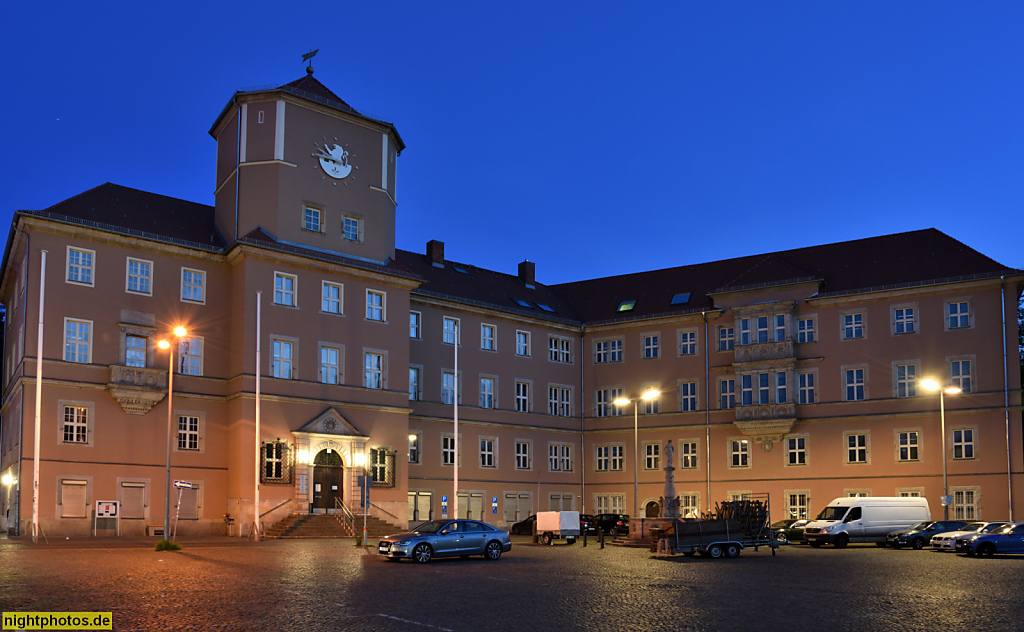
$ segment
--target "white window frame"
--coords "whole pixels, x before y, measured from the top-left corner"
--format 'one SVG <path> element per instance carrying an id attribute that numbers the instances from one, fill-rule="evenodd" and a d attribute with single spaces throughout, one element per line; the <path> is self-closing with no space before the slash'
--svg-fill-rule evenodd
<path id="1" fill-rule="evenodd" d="M 321 296 L 321 312 L 327 314 L 340 315 L 344 315 L 344 288 L 343 284 L 326 281 L 322 281 Z M 337 297 L 333 296 L 331 290 L 337 290 Z"/>
<path id="2" fill-rule="evenodd" d="M 456 462 L 456 446 L 455 435 L 451 433 L 444 433 L 441 437 L 441 462 L 442 466 L 454 466 Z M 461 435 L 460 439 L 457 443 L 459 448 L 461 448 Z M 461 458 L 458 463 L 461 465 Z M 458 451 L 461 453 L 461 449 Z"/>
<path id="3" fill-rule="evenodd" d="M 621 407 L 614 404 L 615 399 L 622 397 L 623 387 L 610 387 L 595 390 L 595 417 L 609 417 L 622 415 Z"/>
<path id="4" fill-rule="evenodd" d="M 125 289 L 126 293 L 147 296 L 152 296 L 154 263 L 150 260 L 126 257 L 126 270 Z M 134 278 L 138 287 L 143 282 L 148 289 L 132 289 L 132 282 Z M 133 263 L 138 266 L 137 274 L 133 274 L 131 269 Z M 147 274 L 142 274 L 145 267 Z"/>
<path id="5" fill-rule="evenodd" d="M 850 365 L 841 368 L 842 374 L 843 401 L 849 402 L 858 401 L 865 401 L 869 399 L 868 390 L 868 367 L 865 365 Z M 852 388 L 853 397 L 850 397 Z"/>
<path id="6" fill-rule="evenodd" d="M 649 441 L 644 443 L 644 469 L 650 471 L 656 471 L 661 469 L 661 441 Z"/>
<path id="7" fill-rule="evenodd" d="M 442 342 L 445 344 L 449 344 L 454 345 L 459 338 L 458 334 L 460 326 L 460 318 L 445 316 L 442 319 Z"/>
<path id="8" fill-rule="evenodd" d="M 892 335 L 896 336 L 901 335 L 914 334 L 918 333 L 918 321 L 919 309 L 916 303 L 894 305 L 891 307 Z"/>
<path id="9" fill-rule="evenodd" d="M 735 341 L 735 326 L 723 326 L 718 326 L 718 345 L 717 347 L 719 352 L 730 352 L 734 351 Z"/>
<path id="10" fill-rule="evenodd" d="M 363 218 L 352 214 L 344 214 L 341 223 L 341 236 L 343 240 L 355 243 L 362 243 L 364 240 L 364 227 Z M 349 227 L 350 223 L 355 225 L 355 236 L 350 236 Z"/>
<path id="11" fill-rule="evenodd" d="M 595 364 L 600 364 L 616 362 L 623 362 L 623 342 L 622 338 L 609 339 L 595 341 L 595 351 L 594 360 Z"/>
<path id="12" fill-rule="evenodd" d="M 572 387 L 563 385 L 553 384 L 548 384 L 548 414 L 553 416 L 572 417 Z"/>
<path id="13" fill-rule="evenodd" d="M 810 517 L 810 490 L 805 489 L 801 490 L 784 490 L 785 514 L 784 518 L 789 519 L 806 519 Z"/>
<path id="14" fill-rule="evenodd" d="M 363 387 L 375 390 L 387 390 L 387 358 L 388 354 L 386 350 L 370 349 L 363 349 Z M 379 359 L 379 366 L 371 366 L 371 360 L 375 358 Z"/>
<path id="15" fill-rule="evenodd" d="M 422 387 L 423 367 L 419 365 L 411 365 L 409 368 L 409 387 L 408 391 L 409 401 L 420 401 L 422 398 Z"/>
<path id="16" fill-rule="evenodd" d="M 182 266 L 181 271 L 179 296 L 181 302 L 199 304 L 205 304 L 207 292 L 207 276 L 206 271 Z M 199 298 L 193 298 L 198 290 Z M 186 289 L 188 289 L 188 296 L 186 296 Z"/>
<path id="17" fill-rule="evenodd" d="M 809 371 L 799 371 L 797 374 L 797 382 L 798 396 L 797 403 L 803 405 L 815 404 L 817 400 L 817 391 L 816 387 L 817 379 L 817 370 L 811 370 Z"/>
<path id="18" fill-rule="evenodd" d="M 784 437 L 784 467 L 804 467 L 808 465 L 808 452 L 809 434 L 792 434 Z"/>
<path id="19" fill-rule="evenodd" d="M 643 348 L 642 357 L 644 359 L 656 359 L 660 357 L 660 333 L 643 334 L 642 337 Z"/>
<path id="20" fill-rule="evenodd" d="M 549 335 L 549 361 L 564 364 L 573 364 L 572 351 L 572 339 L 561 336 Z"/>
<path id="21" fill-rule="evenodd" d="M 410 311 L 410 339 L 422 339 L 422 313 L 418 311 Z"/>
<path id="22" fill-rule="evenodd" d="M 678 343 L 678 356 L 692 356 L 697 355 L 697 329 L 681 329 L 677 331 Z"/>
<path id="23" fill-rule="evenodd" d="M 481 325 L 481 350 L 497 352 L 497 329 L 495 325 L 483 323 Z"/>
<path id="24" fill-rule="evenodd" d="M 919 362 L 915 361 L 898 361 L 893 363 L 893 395 L 897 398 L 911 398 L 917 396 L 916 388 L 917 388 L 919 369 Z"/>
<path id="25" fill-rule="evenodd" d="M 482 468 L 492 469 L 497 468 L 497 448 L 498 438 L 490 436 L 488 437 L 480 437 L 480 455 L 479 466 Z"/>
<path id="26" fill-rule="evenodd" d="M 532 382 L 525 380 L 515 380 L 515 408 L 516 412 L 531 412 L 531 400 Z"/>
<path id="27" fill-rule="evenodd" d="M 127 333 L 124 338 L 125 342 L 125 351 L 124 362 L 126 367 L 132 367 L 143 368 L 147 366 L 147 362 L 149 342 L 147 336 L 140 335 L 133 333 Z M 138 340 L 142 341 L 142 349 L 132 346 L 132 340 Z M 138 356 L 141 350 L 141 358 Z"/>
<path id="28" fill-rule="evenodd" d="M 174 444 L 176 452 L 184 452 L 197 453 L 202 451 L 202 415 L 190 412 L 177 411 L 174 416 L 176 420 L 175 429 L 175 437 Z M 194 444 L 195 448 L 190 446 Z M 183 428 L 183 421 L 185 425 Z"/>
<path id="29" fill-rule="evenodd" d="M 573 472 L 573 460 L 572 456 L 573 450 L 573 444 L 564 442 L 548 442 L 548 467 L 550 472 Z"/>
<path id="30" fill-rule="evenodd" d="M 387 296 L 385 291 L 366 289 L 365 314 L 365 319 L 369 321 L 380 322 L 387 322 L 387 315 L 386 310 Z M 371 300 L 374 297 L 380 297 L 379 305 Z"/>
<path id="31" fill-rule="evenodd" d="M 950 494 L 953 498 L 950 508 L 950 519 L 959 520 L 973 521 L 980 519 L 981 505 L 980 490 L 980 486 L 958 486 L 950 488 Z"/>
<path id="32" fill-rule="evenodd" d="M 318 356 L 319 366 L 319 379 L 320 383 L 325 384 L 337 385 L 344 384 L 344 345 L 322 342 L 319 345 L 319 352 Z M 336 354 L 335 363 L 331 365 L 329 352 L 333 352 Z M 329 379 L 329 373 L 333 369 L 335 375 L 333 380 Z M 328 352 L 328 356 L 325 360 L 325 352 Z"/>
<path id="33" fill-rule="evenodd" d="M 917 462 L 921 461 L 922 441 L 922 433 L 920 428 L 898 428 L 894 430 L 895 456 L 895 460 L 900 463 L 904 463 Z"/>
<path id="34" fill-rule="evenodd" d="M 736 379 L 734 375 L 729 377 L 719 378 L 718 382 L 720 410 L 725 410 L 734 409 L 736 406 Z"/>
<path id="35" fill-rule="evenodd" d="M 458 386 L 460 386 L 458 379 L 454 371 L 445 369 L 442 372 L 442 395 L 441 400 L 443 404 L 449 405 L 453 405 L 456 393 L 458 393 L 459 404 L 463 403 L 462 402 L 463 389 Z M 446 384 L 450 376 L 451 384 L 450 389 Z"/>
<path id="36" fill-rule="evenodd" d="M 497 384 L 498 380 L 496 376 L 490 375 L 482 375 L 479 379 L 479 404 L 481 408 L 490 409 L 497 409 Z"/>
<path id="37" fill-rule="evenodd" d="M 301 229 L 323 235 L 325 226 L 323 210 L 314 206 L 304 203 L 301 224 Z M 315 214 L 316 222 L 316 227 L 311 229 L 309 220 L 311 212 Z"/>
<path id="38" fill-rule="evenodd" d="M 685 438 L 679 440 L 679 450 L 680 458 L 679 465 L 680 469 L 696 469 L 700 461 L 699 454 L 700 440 Z"/>
<path id="39" fill-rule="evenodd" d="M 861 340 L 866 338 L 866 316 L 864 311 L 853 311 L 840 314 L 840 326 L 841 336 L 843 340 Z"/>
<path id="40" fill-rule="evenodd" d="M 178 339 L 177 342 L 179 348 L 178 351 L 177 373 L 184 375 L 202 376 L 204 372 L 204 356 L 205 342 L 204 337 L 192 335 L 188 335 Z M 194 353 L 197 346 L 198 348 L 198 353 Z"/>
<path id="41" fill-rule="evenodd" d="M 65 317 L 63 331 L 64 344 L 63 357 L 64 361 L 77 363 L 92 364 L 92 359 L 94 332 L 94 325 L 92 320 L 78 319 Z M 70 323 L 75 323 L 77 331 L 74 338 L 70 337 L 68 327 Z M 68 349 L 69 345 L 75 345 L 75 350 L 72 356 L 74 359 L 69 359 Z M 85 363 L 79 359 L 82 354 L 82 347 L 84 347 Z M 80 327 L 84 325 L 85 337 L 81 337 L 82 328 Z"/>
<path id="42" fill-rule="evenodd" d="M 531 357 L 531 334 L 529 331 L 521 330 L 516 330 L 516 355 L 522 357 Z"/>
<path id="43" fill-rule="evenodd" d="M 849 465 L 870 465 L 871 461 L 871 450 L 870 431 L 864 430 L 856 430 L 843 432 L 843 454 L 844 464 Z M 856 443 L 851 444 L 851 439 L 855 439 Z M 864 438 L 862 442 L 860 438 Z"/>
<path id="44" fill-rule="evenodd" d="M 679 412 L 695 412 L 699 410 L 698 386 L 698 380 L 694 379 L 682 379 L 678 381 L 679 407 Z"/>
<path id="45" fill-rule="evenodd" d="M 66 257 L 66 261 L 65 282 L 69 284 L 90 287 L 95 287 L 96 271 L 96 251 L 79 247 L 67 246 Z M 72 252 L 79 257 L 88 256 L 88 264 L 83 264 L 80 259 L 76 263 L 72 263 Z M 81 278 L 84 274 L 88 275 L 88 279 L 83 281 Z M 72 278 L 73 270 L 77 278 Z"/>
<path id="46" fill-rule="evenodd" d="M 515 442 L 515 469 L 520 470 L 532 470 L 532 462 L 531 455 L 533 442 L 529 440 L 517 439 Z"/>
<path id="47" fill-rule="evenodd" d="M 958 299 L 946 301 L 944 308 L 945 313 L 944 322 L 946 331 L 966 329 L 972 329 L 974 326 L 974 318 L 972 300 L 969 298 L 960 298 Z"/>
<path id="48" fill-rule="evenodd" d="M 296 275 L 275 271 L 274 274 L 274 305 L 290 307 L 297 307 L 297 288 L 298 278 Z"/>
<path id="49" fill-rule="evenodd" d="M 973 460 L 977 459 L 978 438 L 978 427 L 964 426 L 962 427 L 955 427 L 950 430 L 950 458 L 956 461 L 969 460 Z"/>
<path id="50" fill-rule="evenodd" d="M 947 358 L 948 372 L 950 377 L 949 382 L 951 386 L 959 387 L 963 393 L 972 393 L 976 388 L 976 384 L 975 369 L 977 365 L 975 360 L 975 356 L 960 356 Z M 966 362 L 968 371 L 965 376 L 963 369 Z"/>
<path id="51" fill-rule="evenodd" d="M 59 400 L 57 408 L 58 427 L 57 438 L 57 444 L 65 445 L 86 446 L 90 447 L 94 445 L 95 407 L 94 402 Z M 66 440 L 68 421 L 68 411 L 72 416 L 70 422 L 72 433 L 72 440 Z M 84 430 L 84 440 L 80 441 L 73 439 L 78 435 L 77 428 Z M 84 414 L 84 422 L 81 420 Z"/>
<path id="52" fill-rule="evenodd" d="M 816 327 L 816 316 L 809 316 L 797 320 L 797 343 L 817 342 Z"/>
<path id="53" fill-rule="evenodd" d="M 410 431 L 408 435 L 408 462 L 411 464 L 417 464 L 421 463 L 422 453 L 421 447 L 422 445 L 422 432 L 418 431 Z"/>
<path id="54" fill-rule="evenodd" d="M 729 469 L 749 469 L 751 466 L 751 440 L 747 437 L 732 437 L 727 440 L 727 449 Z"/>
<path id="55" fill-rule="evenodd" d="M 289 337 L 277 336 L 271 335 L 271 376 L 280 379 L 294 379 L 297 364 L 296 359 L 297 340 Z M 287 350 L 288 354 L 283 353 Z"/>

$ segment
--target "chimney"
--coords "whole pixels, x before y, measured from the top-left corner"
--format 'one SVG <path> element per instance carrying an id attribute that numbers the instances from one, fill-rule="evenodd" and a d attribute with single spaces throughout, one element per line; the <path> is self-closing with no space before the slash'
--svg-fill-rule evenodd
<path id="1" fill-rule="evenodd" d="M 528 288 L 533 289 L 535 286 L 535 263 L 527 260 L 526 260 L 518 264 L 518 277 Z"/>
<path id="2" fill-rule="evenodd" d="M 444 242 L 436 240 L 430 240 L 426 246 L 426 254 L 434 266 L 443 268 L 445 263 L 444 252 Z"/>

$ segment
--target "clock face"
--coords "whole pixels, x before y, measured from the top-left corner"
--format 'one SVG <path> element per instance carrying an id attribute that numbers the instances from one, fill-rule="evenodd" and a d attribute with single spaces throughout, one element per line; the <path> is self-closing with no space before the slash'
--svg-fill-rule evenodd
<path id="1" fill-rule="evenodd" d="M 349 175 L 353 167 L 348 162 L 349 152 L 339 145 L 326 143 L 322 146 L 317 145 L 318 152 L 312 155 L 318 159 L 320 164 L 326 175 L 336 179 L 343 179 Z"/>

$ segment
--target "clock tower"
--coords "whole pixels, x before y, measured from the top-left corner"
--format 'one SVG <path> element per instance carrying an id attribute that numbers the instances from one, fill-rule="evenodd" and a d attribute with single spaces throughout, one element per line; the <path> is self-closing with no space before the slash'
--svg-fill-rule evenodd
<path id="1" fill-rule="evenodd" d="M 229 244 L 260 228 L 279 242 L 386 265 L 395 255 L 396 161 L 405 146 L 394 125 L 361 114 L 313 77 L 311 67 L 303 78 L 278 87 L 237 91 L 217 118 L 209 133 L 217 140 L 215 208 L 217 229 Z"/>

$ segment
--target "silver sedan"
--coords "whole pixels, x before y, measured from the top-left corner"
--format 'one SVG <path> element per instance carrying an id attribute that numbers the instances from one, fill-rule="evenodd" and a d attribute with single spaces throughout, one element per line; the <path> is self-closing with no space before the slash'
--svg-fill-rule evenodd
<path id="1" fill-rule="evenodd" d="M 434 557 L 467 557 L 471 555 L 482 555 L 488 560 L 498 560 L 502 553 L 511 551 L 511 540 L 508 532 L 479 521 L 458 519 L 460 520 L 434 520 L 419 525 L 410 532 L 387 536 L 378 543 L 378 554 L 389 560 L 409 558 L 424 564 Z"/>

